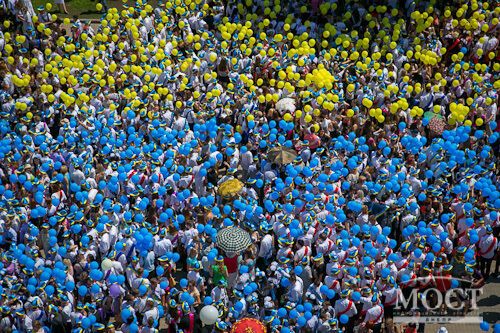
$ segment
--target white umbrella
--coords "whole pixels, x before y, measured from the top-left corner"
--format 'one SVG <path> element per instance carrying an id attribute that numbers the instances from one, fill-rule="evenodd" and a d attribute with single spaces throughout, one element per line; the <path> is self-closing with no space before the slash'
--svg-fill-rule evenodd
<path id="1" fill-rule="evenodd" d="M 276 103 L 276 110 L 283 114 L 283 113 L 288 112 L 292 113 L 293 112 L 296 110 L 295 101 L 294 99 L 290 98 L 287 97 L 280 100 Z"/>

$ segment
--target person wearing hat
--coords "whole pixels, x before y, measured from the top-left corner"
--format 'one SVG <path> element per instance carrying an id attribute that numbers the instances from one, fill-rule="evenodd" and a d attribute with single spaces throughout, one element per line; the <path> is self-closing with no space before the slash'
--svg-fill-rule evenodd
<path id="1" fill-rule="evenodd" d="M 480 238 L 478 246 L 479 261 L 481 274 L 483 275 L 486 281 L 490 276 L 491 264 L 498 250 L 498 238 L 493 235 L 493 228 L 489 225 L 485 228 L 487 233 Z"/>
<path id="2" fill-rule="evenodd" d="M 14 318 L 11 314 L 11 310 L 10 306 L 6 305 L 5 305 L 0 308 L 0 309 L 2 316 L 0 320 L 0 330 L 1 330 L 6 332 L 11 329 L 14 324 Z"/>
<path id="3" fill-rule="evenodd" d="M 214 302 L 222 302 L 226 307 L 229 301 L 229 296 L 227 290 L 227 284 L 226 280 L 222 279 L 220 279 L 215 286 L 211 291 L 211 297 Z"/>
<path id="4" fill-rule="evenodd" d="M 393 325 L 393 316 L 394 310 L 398 301 L 400 297 L 401 290 L 396 284 L 396 282 L 393 276 L 389 275 L 387 278 L 387 286 L 382 292 L 382 298 L 384 310 L 385 325 L 387 330 L 390 332 L 394 331 Z"/>
<path id="5" fill-rule="evenodd" d="M 142 325 L 149 325 L 149 327 L 152 327 L 152 323 L 156 321 L 157 322 L 160 320 L 159 311 L 156 305 L 154 300 L 151 298 L 147 298 L 146 301 L 146 305 L 144 311 L 143 319 L 142 321 Z"/>
<path id="6" fill-rule="evenodd" d="M 305 245 L 304 241 L 303 239 L 299 239 L 296 243 L 295 249 L 294 260 L 295 265 L 299 264 L 302 260 L 302 259 L 306 258 L 308 262 L 309 260 L 312 255 L 312 250 L 310 246 Z"/>
<path id="7" fill-rule="evenodd" d="M 289 300 L 294 303 L 298 303 L 302 299 L 304 292 L 304 284 L 302 278 L 299 277 L 292 271 L 289 277 L 290 285 L 288 288 L 288 293 L 287 295 Z"/>
<path id="8" fill-rule="evenodd" d="M 329 236 L 332 231 L 332 229 L 326 228 L 321 233 L 317 242 L 316 248 L 316 252 L 325 255 L 329 254 L 329 253 L 335 249 L 335 243 L 331 238 L 330 240 Z"/>
<path id="9" fill-rule="evenodd" d="M 228 277 L 228 273 L 227 268 L 224 263 L 224 258 L 221 256 L 217 256 L 215 260 L 215 265 L 213 265 L 211 270 L 212 274 L 212 279 L 211 279 L 213 284 L 218 286 L 221 281 L 225 283 L 227 282 Z"/>
<path id="10" fill-rule="evenodd" d="M 357 309 L 354 302 L 349 298 L 351 291 L 350 289 L 343 289 L 340 294 L 340 298 L 336 301 L 334 306 L 336 318 L 340 318 L 342 315 L 346 315 L 349 319 L 349 320 L 346 324 L 342 323 L 341 328 L 347 332 L 353 332 L 354 326 L 354 317 L 358 314 Z"/>
<path id="11" fill-rule="evenodd" d="M 262 221 L 259 229 L 261 234 L 259 238 L 260 242 L 258 245 L 259 250 L 257 256 L 256 265 L 260 270 L 265 271 L 269 264 L 274 252 L 275 246 L 274 234 L 270 232 L 272 225 L 268 224 L 267 221 Z"/>
<path id="12" fill-rule="evenodd" d="M 363 321 L 364 322 L 360 325 L 370 330 L 374 333 L 380 333 L 382 329 L 382 324 L 384 317 L 384 306 L 380 302 L 380 300 L 377 294 L 376 294 L 371 297 L 371 302 L 372 304 L 370 308 L 366 310 Z"/>

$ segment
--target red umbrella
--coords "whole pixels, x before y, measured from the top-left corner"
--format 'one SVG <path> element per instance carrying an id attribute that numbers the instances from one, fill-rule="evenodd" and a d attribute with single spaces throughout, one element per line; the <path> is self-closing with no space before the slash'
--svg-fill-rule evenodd
<path id="1" fill-rule="evenodd" d="M 265 333 L 267 332 L 266 328 L 261 322 L 256 319 L 252 318 L 243 318 L 237 322 L 232 326 L 231 333 Z"/>

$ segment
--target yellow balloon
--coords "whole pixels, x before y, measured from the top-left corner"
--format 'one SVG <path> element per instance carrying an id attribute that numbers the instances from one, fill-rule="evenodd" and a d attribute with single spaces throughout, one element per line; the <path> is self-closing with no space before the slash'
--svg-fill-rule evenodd
<path id="1" fill-rule="evenodd" d="M 370 99 L 366 98 L 363 98 L 362 102 L 363 106 L 368 107 L 366 108 L 371 108 L 373 104 L 373 103 Z"/>
<path id="2" fill-rule="evenodd" d="M 475 121 L 476 126 L 482 126 L 484 122 L 482 118 L 477 118 Z"/>

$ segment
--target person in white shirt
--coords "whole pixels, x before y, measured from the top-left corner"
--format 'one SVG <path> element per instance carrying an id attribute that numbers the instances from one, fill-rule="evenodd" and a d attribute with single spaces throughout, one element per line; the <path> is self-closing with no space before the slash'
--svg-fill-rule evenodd
<path id="1" fill-rule="evenodd" d="M 151 319 L 153 322 L 159 320 L 159 311 L 155 304 L 154 300 L 150 298 L 149 297 L 146 301 L 146 306 L 144 314 L 142 324 L 147 325 Z"/>
<path id="2" fill-rule="evenodd" d="M 298 303 L 302 300 L 303 292 L 303 282 L 301 278 L 296 276 L 295 274 L 291 274 L 289 279 L 290 283 L 288 295 L 289 300 L 294 303 Z"/>
<path id="3" fill-rule="evenodd" d="M 357 315 L 357 309 L 353 301 L 349 299 L 350 291 L 349 289 L 345 289 L 340 294 L 341 298 L 336 301 L 334 307 L 336 316 L 339 318 L 343 315 L 345 315 L 350 318 Z M 354 320 L 349 320 L 346 324 L 342 324 L 346 331 L 352 331 L 354 324 Z"/>
<path id="4" fill-rule="evenodd" d="M 371 328 L 374 333 L 378 333 L 381 332 L 381 328 L 384 317 L 384 307 L 380 303 L 380 301 L 377 295 L 372 296 L 372 306 L 366 311 L 363 324 L 364 327 Z"/>
<path id="5" fill-rule="evenodd" d="M 257 261 L 257 266 L 260 270 L 265 271 L 269 262 L 268 261 L 272 256 L 274 248 L 274 239 L 273 235 L 269 234 L 265 234 L 260 243 L 260 244 Z M 265 231 L 268 227 L 266 222 L 265 225 L 260 227 Z"/>
<path id="6" fill-rule="evenodd" d="M 480 267 L 481 272 L 485 279 L 485 280 L 489 278 L 491 268 L 491 264 L 497 252 L 498 246 L 498 239 L 493 234 L 493 229 L 489 224 L 486 228 L 486 234 L 480 238 L 478 251 L 479 255 Z"/>

